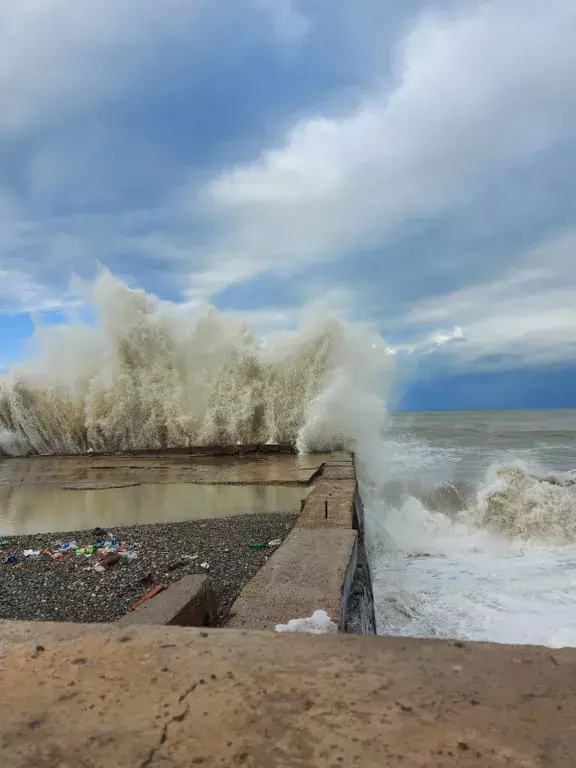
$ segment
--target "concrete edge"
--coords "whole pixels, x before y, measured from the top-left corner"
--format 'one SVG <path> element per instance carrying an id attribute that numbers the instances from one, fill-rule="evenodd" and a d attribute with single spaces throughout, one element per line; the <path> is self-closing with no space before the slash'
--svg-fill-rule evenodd
<path id="1" fill-rule="evenodd" d="M 171 584 L 149 600 L 142 603 L 115 622 L 118 627 L 127 627 L 135 625 L 146 625 L 151 626 L 158 625 L 192 627 L 215 626 L 217 613 L 215 599 L 211 581 L 208 576 L 196 574 L 186 576 Z"/>
<path id="2" fill-rule="evenodd" d="M 375 634 L 376 629 L 370 568 L 364 545 L 364 511 L 356 477 L 353 454 L 334 453 L 321 467 L 314 488 L 303 502 L 300 516 L 291 535 L 286 538 L 267 563 L 245 587 L 233 605 L 226 626 L 231 628 L 262 629 L 273 630 L 276 624 L 285 623 L 291 619 L 308 617 L 314 609 L 323 608 L 329 612 L 340 633 Z M 334 548 L 335 556 L 331 558 L 325 556 L 327 546 Z M 356 532 L 354 539 L 346 538 L 345 531 Z M 323 584 L 323 591 L 318 590 L 318 584 Z"/>

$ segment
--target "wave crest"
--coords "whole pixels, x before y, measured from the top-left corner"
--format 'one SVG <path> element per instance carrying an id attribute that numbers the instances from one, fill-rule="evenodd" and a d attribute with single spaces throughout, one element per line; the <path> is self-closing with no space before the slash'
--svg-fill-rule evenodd
<path id="1" fill-rule="evenodd" d="M 127 287 L 105 272 L 93 286 L 91 301 L 99 316 L 98 325 L 74 324 L 39 329 L 36 340 L 39 352 L 29 363 L 16 367 L 0 384 L 0 452 L 9 455 L 46 454 L 79 454 L 89 450 L 110 452 L 198 445 L 222 445 L 256 443 L 277 443 L 295 445 L 302 451 L 348 448 L 356 436 L 353 416 L 363 399 L 363 384 L 371 388 L 375 379 L 389 363 L 381 337 L 356 329 L 333 317 L 308 318 L 301 331 L 257 340 L 247 324 L 207 306 L 196 312 Z M 384 404 L 378 400 L 378 406 L 384 414 Z"/>
<path id="2" fill-rule="evenodd" d="M 495 484 L 479 494 L 476 510 L 482 524 L 509 537 L 528 542 L 561 545 L 569 544 L 576 541 L 576 485 L 573 477 L 553 476 L 541 477 L 519 466 L 506 466 L 495 470 Z"/>

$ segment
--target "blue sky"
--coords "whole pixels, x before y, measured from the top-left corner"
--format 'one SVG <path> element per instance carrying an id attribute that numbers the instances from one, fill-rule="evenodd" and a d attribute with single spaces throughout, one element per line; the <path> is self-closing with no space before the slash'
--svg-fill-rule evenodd
<path id="1" fill-rule="evenodd" d="M 22 358 L 35 320 L 58 322 L 80 303 L 72 277 L 93 278 L 104 265 L 123 280 L 171 301 L 210 301 L 222 310 L 245 313 L 260 333 L 290 325 L 303 306 L 316 301 L 350 320 L 372 323 L 398 352 L 397 405 L 413 408 L 449 407 L 576 406 L 576 44 L 576 5 L 570 0 L 440 0 L 433 2 L 378 0 L 239 0 L 234 4 L 221 0 L 83 0 L 3 0 L 0 17 L 0 368 Z"/>

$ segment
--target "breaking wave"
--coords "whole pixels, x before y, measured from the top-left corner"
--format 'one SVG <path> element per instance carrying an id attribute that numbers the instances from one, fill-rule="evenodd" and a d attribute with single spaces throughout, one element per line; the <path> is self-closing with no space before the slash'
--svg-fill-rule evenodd
<path id="1" fill-rule="evenodd" d="M 543 476 L 523 466 L 497 464 L 490 467 L 478 485 L 471 482 L 443 482 L 429 485 L 396 480 L 388 481 L 384 486 L 382 492 L 388 506 L 395 510 L 419 509 L 418 525 L 426 521 L 425 527 L 432 531 L 445 530 L 462 526 L 491 532 L 507 539 L 525 543 L 561 546 L 576 543 L 576 477 L 571 474 L 547 474 Z M 408 514 L 404 518 L 405 534 L 409 535 L 412 517 Z"/>
<path id="2" fill-rule="evenodd" d="M 162 301 L 141 291 L 129 288 L 106 272 L 91 287 L 89 302 L 99 318 L 94 324 L 77 322 L 37 329 L 34 341 L 35 352 L 27 363 L 16 366 L 0 381 L 0 453 L 7 455 L 54 454 L 78 454 L 90 451 L 109 452 L 189 446 L 261 443 L 291 444 L 302 452 L 353 447 L 368 419 L 378 410 L 384 418 L 385 404 L 374 396 L 376 379 L 380 384 L 390 378 L 392 360 L 380 336 L 332 317 L 304 312 L 300 330 L 256 338 L 247 323 L 206 306 L 198 309 Z"/>
<path id="3" fill-rule="evenodd" d="M 576 480 L 573 476 L 551 475 L 540 477 L 519 466 L 507 466 L 490 471 L 494 482 L 489 484 L 488 488 L 480 492 L 473 512 L 481 524 L 510 538 L 527 542 L 557 545 L 567 545 L 576 542 Z"/>
<path id="4" fill-rule="evenodd" d="M 374 472 L 363 477 L 369 547 L 378 631 L 383 634 L 487 640 L 510 643 L 540 643 L 553 646 L 576 645 L 576 617 L 573 588 L 576 576 L 576 478 L 573 473 L 549 470 L 532 447 L 530 463 L 512 456 L 490 456 L 489 442 L 484 437 L 477 447 L 452 445 L 446 449 L 434 442 L 387 441 L 388 460 L 380 482 Z"/>

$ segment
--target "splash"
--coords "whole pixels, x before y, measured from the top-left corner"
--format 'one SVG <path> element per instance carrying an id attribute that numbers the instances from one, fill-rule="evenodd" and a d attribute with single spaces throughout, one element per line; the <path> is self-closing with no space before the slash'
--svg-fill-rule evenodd
<path id="1" fill-rule="evenodd" d="M 576 543 L 576 486 L 572 477 L 551 475 L 540 477 L 520 466 L 506 466 L 490 470 L 488 487 L 480 491 L 473 511 L 479 523 L 510 538 L 530 543 L 538 543 L 563 546 Z"/>
<path id="2" fill-rule="evenodd" d="M 98 316 L 97 325 L 77 323 L 38 329 L 35 340 L 36 352 L 26 364 L 16 366 L 0 383 L 0 452 L 8 455 L 53 454 L 80 454 L 88 451 L 109 452 L 189 446 L 270 443 L 288 444 L 304 451 L 352 448 L 367 417 L 364 403 L 375 399 L 372 393 L 377 380 L 383 385 L 390 377 L 392 361 L 381 337 L 332 317 L 303 315 L 302 330 L 256 339 L 247 323 L 223 314 L 208 306 L 195 310 L 161 301 L 104 273 L 92 287 L 90 301 Z M 382 415 L 385 410 L 383 401 L 377 400 Z"/>

